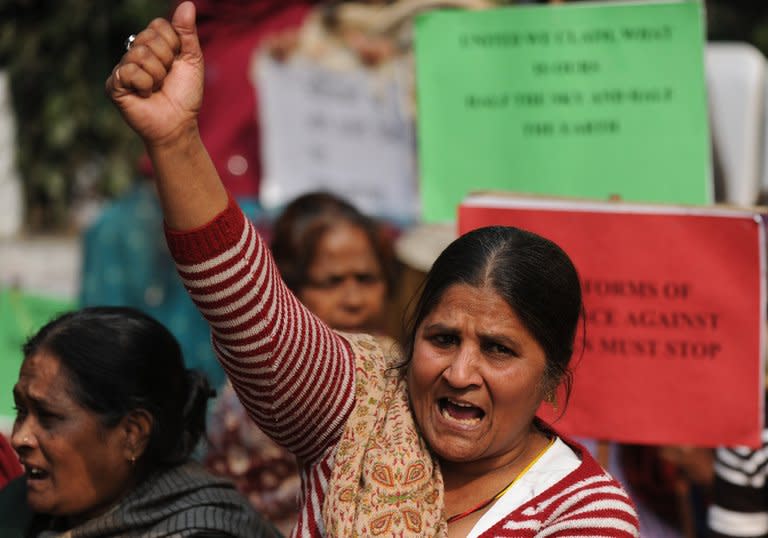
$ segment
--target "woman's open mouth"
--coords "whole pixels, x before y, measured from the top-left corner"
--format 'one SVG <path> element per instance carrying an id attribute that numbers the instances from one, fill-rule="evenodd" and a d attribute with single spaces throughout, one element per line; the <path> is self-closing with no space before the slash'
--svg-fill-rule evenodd
<path id="1" fill-rule="evenodd" d="M 49 473 L 41 468 L 29 465 L 25 465 L 25 473 L 29 481 L 30 480 L 43 480 L 49 478 Z"/>
<path id="2" fill-rule="evenodd" d="M 438 399 L 438 405 L 442 416 L 446 419 L 467 426 L 471 426 L 480 422 L 485 415 L 484 411 L 478 407 L 468 403 L 446 397 Z"/>

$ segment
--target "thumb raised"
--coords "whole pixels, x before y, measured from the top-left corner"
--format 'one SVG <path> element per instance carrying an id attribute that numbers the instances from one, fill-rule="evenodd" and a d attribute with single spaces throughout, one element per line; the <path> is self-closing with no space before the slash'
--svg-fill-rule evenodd
<path id="1" fill-rule="evenodd" d="M 202 55 L 198 38 L 195 21 L 196 15 L 196 9 L 194 3 L 190 1 L 186 1 L 179 4 L 174 13 L 171 22 L 172 26 L 179 36 L 181 43 L 181 55 L 198 58 Z"/>

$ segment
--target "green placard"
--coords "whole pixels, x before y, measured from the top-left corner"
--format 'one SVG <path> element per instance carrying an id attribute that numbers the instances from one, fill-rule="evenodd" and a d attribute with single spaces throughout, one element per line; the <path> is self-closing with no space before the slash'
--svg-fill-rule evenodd
<path id="1" fill-rule="evenodd" d="M 475 11 L 434 11 L 418 17 L 416 24 L 416 61 L 418 100 L 419 152 L 424 220 L 433 221 L 454 220 L 457 205 L 469 191 L 486 189 L 603 199 L 616 195 L 630 201 L 706 204 L 712 202 L 711 164 L 704 65 L 703 7 L 699 1 L 524 6 Z"/>
<path id="2" fill-rule="evenodd" d="M 21 347 L 26 339 L 56 315 L 74 308 L 74 302 L 31 294 L 17 290 L 0 289 L 0 428 L 7 431 L 14 416 L 12 390 L 17 380 L 22 357 Z"/>

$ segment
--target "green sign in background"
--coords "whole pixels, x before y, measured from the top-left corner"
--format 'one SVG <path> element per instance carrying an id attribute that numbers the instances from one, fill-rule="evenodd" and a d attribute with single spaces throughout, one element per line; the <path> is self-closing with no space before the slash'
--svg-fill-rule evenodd
<path id="1" fill-rule="evenodd" d="M 21 347 L 28 337 L 57 315 L 74 308 L 74 304 L 70 301 L 31 294 L 11 289 L 0 289 L 0 428 L 8 429 L 14 416 L 12 390 L 17 380 L 22 358 Z"/>
<path id="2" fill-rule="evenodd" d="M 487 189 L 603 199 L 615 195 L 630 201 L 706 204 L 712 202 L 710 147 L 704 67 L 704 32 L 702 7 L 699 1 L 511 7 L 479 11 L 436 11 L 419 16 L 416 23 L 416 52 L 419 146 L 423 216 L 426 221 L 454 220 L 458 204 L 469 191 Z"/>

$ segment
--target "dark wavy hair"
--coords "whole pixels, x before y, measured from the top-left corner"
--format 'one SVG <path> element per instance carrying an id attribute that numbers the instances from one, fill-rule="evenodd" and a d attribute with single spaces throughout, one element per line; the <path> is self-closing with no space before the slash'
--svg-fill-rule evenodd
<path id="1" fill-rule="evenodd" d="M 453 241 L 437 258 L 422 284 L 419 297 L 404 328 L 405 368 L 411 360 L 417 331 L 425 318 L 436 308 L 447 289 L 456 284 L 465 284 L 475 287 L 489 286 L 511 307 L 545 352 L 547 362 L 545 377 L 549 389 L 553 389 L 562 381 L 566 391 L 566 405 L 571 392 L 572 378 L 570 367 L 579 320 L 583 313 L 582 294 L 578 273 L 567 254 L 555 243 L 531 232 L 512 227 L 492 226 L 474 230 Z"/>
<path id="2" fill-rule="evenodd" d="M 126 307 L 90 307 L 64 314 L 50 321 L 26 342 L 22 348 L 25 359 L 41 352 L 49 353 L 59 359 L 72 388 L 72 396 L 80 405 L 96 414 L 105 427 L 113 427 L 130 412 L 137 409 L 144 409 L 153 416 L 152 430 L 142 461 L 150 468 L 161 465 L 173 465 L 187 460 L 204 433 L 207 401 L 213 393 L 203 373 L 185 368 L 180 347 L 173 335 L 159 322 L 138 310 Z"/>

